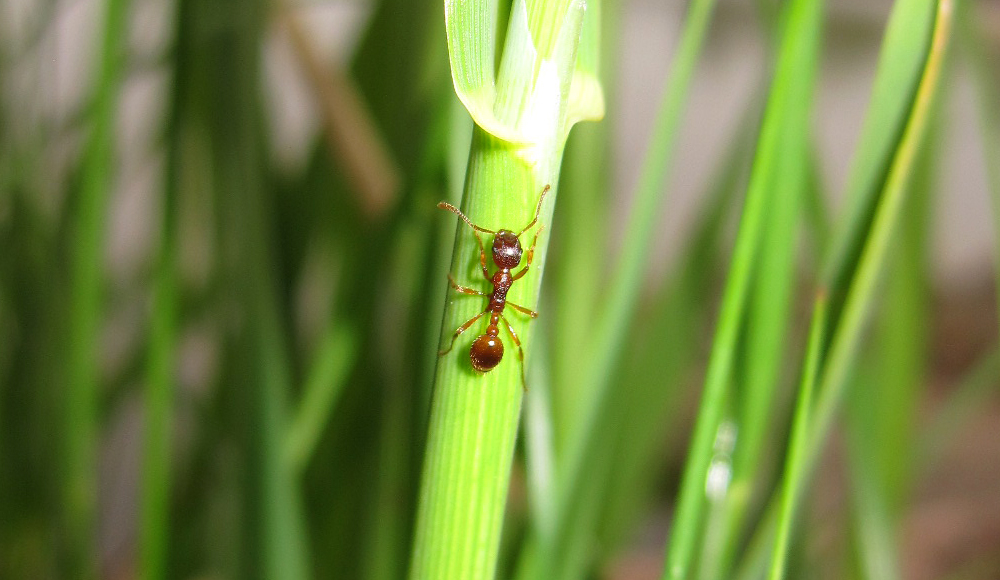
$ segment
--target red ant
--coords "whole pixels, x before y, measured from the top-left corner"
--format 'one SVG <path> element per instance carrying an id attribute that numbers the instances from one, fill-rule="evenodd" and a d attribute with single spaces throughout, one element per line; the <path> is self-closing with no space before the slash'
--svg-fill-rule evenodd
<path id="1" fill-rule="evenodd" d="M 503 322 L 518 350 L 523 386 L 524 382 L 524 356 L 521 344 L 516 334 L 503 314 L 504 307 L 508 305 L 532 318 L 537 318 L 538 313 L 519 305 L 507 301 L 506 296 L 513 283 L 525 275 L 531 265 L 537 240 L 544 227 L 540 226 L 527 253 L 525 267 L 512 275 L 511 270 L 517 267 L 521 260 L 522 250 L 519 237 L 537 222 L 544 198 L 550 187 L 546 184 L 541 193 L 534 217 L 518 234 L 504 229 L 493 231 L 478 226 L 451 204 L 439 202 L 438 207 L 455 213 L 472 228 L 480 248 L 480 263 L 484 278 L 493 284 L 493 290 L 490 294 L 459 285 L 449 272 L 448 278 L 451 286 L 457 291 L 464 294 L 490 297 L 486 310 L 472 317 L 455 331 L 448 348 L 439 352 L 439 357 L 447 354 L 453 348 L 456 338 L 468 329 L 485 314 L 490 313 L 490 321 L 485 334 L 476 338 L 470 349 L 470 359 L 474 369 L 484 373 L 490 371 L 503 359 L 504 347 L 499 335 L 499 322 Z M 492 277 L 488 272 L 486 254 L 479 232 L 494 235 L 491 254 L 498 270 Z"/>

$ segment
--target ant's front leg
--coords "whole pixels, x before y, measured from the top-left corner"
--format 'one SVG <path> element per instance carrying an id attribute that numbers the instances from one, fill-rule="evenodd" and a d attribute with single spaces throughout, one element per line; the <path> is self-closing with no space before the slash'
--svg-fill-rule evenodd
<path id="1" fill-rule="evenodd" d="M 515 274 L 514 273 L 513 280 L 516 281 L 525 275 L 529 269 L 533 259 L 535 247 L 539 236 L 544 229 L 544 226 L 540 226 L 536 232 L 533 241 L 526 254 L 526 260 L 524 268 Z"/>
<path id="2" fill-rule="evenodd" d="M 480 250 L 480 262 L 483 275 L 486 280 L 492 282 L 492 278 L 489 273 L 487 266 L 487 258 L 485 250 L 482 242 L 477 232 L 476 235 Z"/>

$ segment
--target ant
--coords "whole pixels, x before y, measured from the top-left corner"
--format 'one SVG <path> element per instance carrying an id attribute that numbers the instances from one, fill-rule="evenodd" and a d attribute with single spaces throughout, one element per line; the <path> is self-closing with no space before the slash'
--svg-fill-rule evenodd
<path id="1" fill-rule="evenodd" d="M 475 370 L 484 373 L 490 371 L 503 359 L 504 347 L 499 335 L 499 322 L 503 322 L 517 348 L 521 368 L 522 386 L 526 384 L 524 380 L 524 354 L 520 341 L 503 313 L 505 305 L 536 319 L 539 313 L 506 300 L 506 296 L 513 283 L 525 275 L 531 266 L 537 240 L 544 227 L 539 227 L 527 252 L 525 266 L 515 274 L 510 273 L 521 262 L 522 248 L 518 237 L 537 223 L 544 198 L 551 186 L 547 185 L 542 189 L 533 219 L 516 234 L 506 229 L 489 230 L 476 225 L 458 209 L 446 202 L 439 202 L 438 207 L 455 213 L 472 228 L 480 248 L 480 264 L 484 278 L 494 286 L 490 294 L 459 285 L 449 272 L 448 277 L 451 287 L 463 294 L 490 297 L 487 308 L 467 321 L 455 331 L 448 348 L 439 352 L 440 357 L 451 351 L 457 338 L 488 312 L 490 319 L 486 332 L 475 339 L 470 350 L 471 364 Z M 488 271 L 486 253 L 479 232 L 493 235 L 492 256 L 498 271 L 491 276 Z"/>

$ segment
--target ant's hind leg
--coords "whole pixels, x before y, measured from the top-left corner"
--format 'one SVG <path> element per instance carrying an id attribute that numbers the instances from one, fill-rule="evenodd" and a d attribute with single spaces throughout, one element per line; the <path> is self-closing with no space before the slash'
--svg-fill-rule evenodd
<path id="1" fill-rule="evenodd" d="M 448 279 L 451 286 L 453 288 L 460 293 L 469 295 L 490 296 L 487 293 L 477 290 L 459 285 L 455 280 L 453 276 L 449 272 Z"/>
<path id="2" fill-rule="evenodd" d="M 506 305 L 511 307 L 528 316 L 532 318 L 537 318 L 539 313 L 509 301 L 506 301 Z"/>
<path id="3" fill-rule="evenodd" d="M 456 330 L 452 337 L 448 348 L 438 352 L 438 356 L 443 356 L 452 350 L 454 343 L 458 336 L 466 331 L 470 327 L 480 318 L 490 310 L 486 310 L 472 317 Z"/>
<path id="4" fill-rule="evenodd" d="M 501 320 L 503 321 L 506 328 L 518 350 L 518 355 L 522 381 L 522 386 L 525 392 L 527 391 L 524 366 L 524 355 L 521 343 L 518 337 L 512 328 L 508 320 L 503 316 L 501 316 Z"/>

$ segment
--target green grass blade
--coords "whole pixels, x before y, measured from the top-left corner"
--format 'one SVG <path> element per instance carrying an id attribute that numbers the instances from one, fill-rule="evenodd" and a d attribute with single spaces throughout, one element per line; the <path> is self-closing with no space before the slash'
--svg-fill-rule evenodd
<path id="1" fill-rule="evenodd" d="M 339 395 L 345 385 L 348 372 L 357 356 L 359 346 L 356 332 L 350 326 L 333 324 L 320 343 L 313 364 L 302 391 L 302 396 L 284 439 L 284 453 L 290 468 L 294 473 L 301 473 L 312 455 L 324 427 L 336 404 Z"/>
<path id="2" fill-rule="evenodd" d="M 927 8 L 934 9 L 933 30 L 916 94 L 911 100 L 896 87 L 897 98 L 912 103 L 900 140 L 893 149 L 892 160 L 870 222 L 871 228 L 864 237 L 859 258 L 844 294 L 843 309 L 837 313 L 830 340 L 830 349 L 825 357 L 817 406 L 814 417 L 810 456 L 814 462 L 819 454 L 845 387 L 848 373 L 852 367 L 868 313 L 871 308 L 876 286 L 901 209 L 909 181 L 932 109 L 934 97 L 945 61 L 945 55 L 951 33 L 953 3 L 949 0 L 942 0 L 934 4 L 913 0 Z M 912 13 L 919 20 L 920 10 Z"/>
<path id="3" fill-rule="evenodd" d="M 236 326 L 233 377 L 244 386 L 235 397 L 248 416 L 241 418 L 249 467 L 242 472 L 246 479 L 245 550 L 240 554 L 245 568 L 273 580 L 300 580 L 310 577 L 308 548 L 297 473 L 292 472 L 285 451 L 288 423 L 288 398 L 291 387 L 288 335 L 283 325 L 287 319 L 274 274 L 278 264 L 278 242 L 274 234 L 272 208 L 265 185 L 264 142 L 259 129 L 261 56 L 260 45 L 267 11 L 266 2 L 217 2 L 200 0 L 195 11 L 210 10 L 227 25 L 219 30 L 211 45 L 218 58 L 207 61 L 207 76 L 215 85 L 206 116 L 211 125 L 214 172 L 222 230 L 220 253 L 227 258 L 223 263 L 228 290 L 245 316 L 244 324 Z"/>
<path id="4" fill-rule="evenodd" d="M 477 124 L 492 134 L 511 141 L 519 141 L 520 137 L 497 118 L 494 112 L 494 105 L 496 98 L 496 72 L 494 68 L 496 60 L 498 0 L 445 0 L 445 19 L 452 75 L 456 93 Z"/>
<path id="5" fill-rule="evenodd" d="M 554 220 L 556 224 L 572 224 L 572 227 L 557 227 L 554 231 L 559 256 L 554 265 L 556 272 L 549 279 L 554 292 L 551 302 L 552 337 L 551 342 L 559 347 L 552 350 L 551 379 L 551 406 L 554 450 L 559 451 L 564 447 L 571 418 L 576 416 L 581 374 L 586 370 L 579 362 L 579 355 L 589 344 L 592 333 L 591 326 L 604 284 L 604 272 L 592 267 L 594 257 L 607 255 L 607 218 L 606 205 L 611 196 L 609 185 L 611 125 L 605 123 L 583 124 L 575 129 L 567 144 L 561 186 L 573 194 L 563 197 L 556 209 Z M 599 47 L 599 39 L 615 33 L 619 5 L 599 6 L 600 27 L 590 25 L 592 5 L 588 4 L 578 55 L 578 79 L 587 71 L 587 78 L 598 78 L 599 61 L 614 63 L 618 45 L 612 40 Z M 575 78 L 573 91 L 578 87 Z"/>
<path id="6" fill-rule="evenodd" d="M 501 526 L 522 397 L 522 377 L 517 350 L 504 329 L 500 329 L 508 356 L 488 374 L 477 374 L 472 368 L 467 354 L 471 338 L 480 333 L 488 321 L 484 319 L 438 360 L 410 572 L 412 579 L 492 578 L 496 571 Z M 543 11 L 549 18 L 529 23 L 527 14 L 540 14 L 534 2 L 514 1 L 498 77 L 495 112 L 506 128 L 518 128 L 529 140 L 513 143 L 499 139 L 470 108 L 477 125 L 474 132 L 461 211 L 474 223 L 489 229 L 504 228 L 518 230 L 529 223 L 544 185 L 553 187 L 540 211 L 539 226 L 550 226 L 560 163 L 569 126 L 567 97 L 574 74 L 577 49 L 584 20 L 584 4 L 573 4 L 565 11 Z M 473 231 L 459 221 L 451 270 L 460 284 L 484 289 L 479 266 L 479 250 Z M 529 308 L 536 308 L 548 237 L 544 231 L 539 239 L 530 271 L 511 288 L 508 299 Z M 484 302 L 449 291 L 442 334 L 442 347 L 448 347 L 455 328 L 483 310 Z M 519 315 L 505 314 L 511 320 L 530 360 L 532 327 Z M 452 57 L 452 63 L 485 58 L 482 50 Z M 449 30 L 449 52 L 463 50 Z M 536 45 L 536 39 L 556 38 L 551 45 Z M 535 237 L 529 230 L 523 244 Z M 485 68 L 490 65 L 481 62 L 471 65 Z M 484 234 L 486 245 L 493 237 Z M 453 70 L 456 79 L 463 73 Z"/>
<path id="7" fill-rule="evenodd" d="M 98 367 L 102 305 L 102 251 L 108 197 L 114 183 L 114 129 L 119 91 L 125 68 L 125 47 L 127 16 L 130 3 L 126 0 L 108 0 L 105 5 L 100 54 L 97 62 L 98 74 L 93 107 L 91 131 L 83 162 L 80 194 L 76 201 L 71 245 L 68 377 L 66 392 L 64 488 L 65 529 L 71 554 L 73 577 L 93 578 L 97 573 L 95 533 L 97 521 Z"/>
<path id="8" fill-rule="evenodd" d="M 258 425 L 260 429 L 262 522 L 264 567 L 266 578 L 289 580 L 304 580 L 310 577 L 304 523 L 298 488 L 299 483 L 283 452 L 286 433 L 287 395 L 289 389 L 287 364 L 283 359 L 281 333 L 275 320 L 269 320 L 273 306 L 261 301 L 257 315 L 261 317 L 260 325 L 255 331 L 256 350 L 260 361 L 258 370 L 259 376 Z"/>
<path id="9" fill-rule="evenodd" d="M 514 345 L 505 339 L 506 359 L 488 374 L 475 374 L 468 359 L 469 337 L 481 334 L 485 321 L 458 339 L 452 351 L 438 361 L 411 567 L 411 578 L 492 578 L 495 570 L 501 523 L 521 402 L 521 374 Z M 486 228 L 509 227 L 518 228 L 530 221 L 533 203 L 526 198 L 526 191 L 537 190 L 525 167 L 516 161 L 515 150 L 476 128 L 463 209 L 470 219 Z M 457 232 L 452 271 L 459 283 L 475 287 L 480 253 L 470 229 L 462 222 Z M 453 329 L 483 310 L 483 301 L 452 293 L 446 306 L 441 347 L 448 347 Z M 538 278 L 544 258 L 543 236 L 530 273 L 511 289 L 510 300 L 532 309 L 537 302 Z M 530 346 L 531 326 L 520 317 L 510 316 L 523 345 Z M 549 202 L 540 221 L 547 224 L 551 206 Z M 505 190 L 519 195 L 494 195 Z"/>
<path id="10" fill-rule="evenodd" d="M 641 325 L 630 333 L 626 359 L 622 362 L 620 379 L 628 388 L 621 389 L 602 411 L 601 422 L 595 428 L 598 438 L 587 463 L 587 473 L 563 492 L 561 513 L 548 537 L 540 534 L 529 538 L 527 554 L 519 563 L 518 578 L 575 578 L 609 554 L 650 499 L 653 479 L 663 466 L 659 451 L 675 416 L 685 407 L 681 403 L 680 378 L 693 359 L 699 345 L 690 338 L 700 330 L 698 323 L 706 314 L 716 271 L 711 265 L 715 263 L 719 233 L 745 164 L 738 161 L 749 149 L 749 133 L 744 126 L 721 164 L 720 178 L 706 197 L 699 226 L 676 276 L 670 283 L 653 315 L 642 318 L 657 320 L 653 329 Z M 595 540 L 602 549 L 595 549 Z"/>
<path id="11" fill-rule="evenodd" d="M 634 204 L 630 211 L 621 253 L 608 283 L 609 288 L 604 307 L 592 327 L 593 342 L 587 349 L 586 381 L 579 385 L 580 412 L 572 427 L 563 471 L 567 484 L 580 477 L 595 437 L 599 437 L 594 428 L 610 390 L 611 373 L 621 354 L 620 348 L 634 313 L 642 282 L 645 276 L 652 237 L 666 197 L 662 192 L 671 167 L 678 131 L 686 105 L 695 68 L 699 59 L 715 4 L 715 0 L 694 0 L 685 18 L 679 46 L 666 82 L 666 90 L 655 122 L 651 144 L 643 164 Z M 568 485 L 561 485 L 560 489 L 568 489 Z"/>
<path id="12" fill-rule="evenodd" d="M 732 457 L 732 477 L 725 500 L 717 505 L 719 525 L 710 527 L 705 536 L 714 539 L 702 550 L 702 578 L 725 578 L 745 527 L 746 517 L 759 496 L 760 488 L 767 476 L 761 460 L 768 437 L 775 422 L 776 397 L 787 352 L 786 343 L 795 286 L 799 228 L 809 188 L 810 154 L 812 145 L 809 135 L 809 118 L 817 68 L 821 14 L 817 8 L 803 24 L 803 37 L 798 48 L 794 49 L 794 82 L 788 85 L 788 94 L 784 97 L 787 119 L 782 126 L 781 146 L 784 152 L 777 157 L 769 178 L 773 196 L 767 215 L 752 286 L 745 331 L 741 345 L 742 358 L 735 415 L 738 434 Z"/>
<path id="13" fill-rule="evenodd" d="M 631 212 L 622 254 L 611 280 L 609 299 L 588 334 L 596 339 L 581 346 L 588 362 L 578 373 L 583 381 L 569 381 L 573 386 L 574 408 L 578 410 L 569 415 L 558 399 L 554 400 L 553 414 L 558 420 L 557 446 L 566 448 L 559 462 L 554 536 L 565 543 L 553 553 L 531 547 L 531 564 L 523 560 L 519 568 L 519 578 L 548 578 L 555 561 L 570 562 L 561 555 L 563 549 L 579 555 L 584 554 L 574 541 L 561 537 L 570 530 L 570 519 L 585 518 L 579 503 L 581 493 L 589 493 L 597 488 L 586 491 L 580 485 L 594 474 L 583 474 L 603 444 L 597 424 L 602 420 L 603 401 L 609 396 L 610 374 L 620 355 L 620 348 L 637 301 L 658 211 L 664 201 L 661 190 L 666 179 L 695 66 L 699 58 L 715 1 L 711 0 L 696 0 L 689 11 L 654 130 L 653 143 L 646 158 L 635 205 Z M 579 563 L 587 559 L 571 559 L 577 563 L 564 568 L 571 576 Z M 575 531 L 586 531 L 592 527 L 582 521 L 579 528 L 573 525 Z M 566 387 L 556 387 L 556 397 L 566 391 Z M 596 518 L 597 512 L 590 510 L 589 515 Z"/>
<path id="14" fill-rule="evenodd" d="M 685 378 L 697 360 L 702 345 L 691 337 L 701 336 L 710 317 L 722 253 L 723 231 L 731 213 L 738 210 L 738 194 L 743 192 L 759 116 L 760 100 L 755 99 L 714 173 L 716 181 L 705 194 L 699 222 L 683 253 L 682 263 L 669 281 L 650 316 L 642 316 L 642 320 L 654 320 L 648 333 L 641 323 L 630 333 L 632 344 L 622 365 L 622 381 L 631 388 L 619 392 L 613 402 L 624 409 L 616 413 L 620 417 L 628 417 L 627 421 L 609 421 L 606 432 L 609 438 L 618 438 L 617 446 L 602 460 L 612 462 L 611 472 L 614 476 L 598 500 L 603 506 L 601 537 L 609 547 L 616 545 L 649 505 L 657 477 L 664 467 L 663 441 L 677 439 L 679 432 L 675 427 L 686 409 L 685 400 L 689 395 Z"/>
<path id="15" fill-rule="evenodd" d="M 785 138 L 791 135 L 805 135 L 821 18 L 821 2 L 806 0 L 790 4 L 779 52 L 776 72 L 763 123 L 731 267 L 724 292 L 722 305 L 705 383 L 705 388 L 682 481 L 677 510 L 663 574 L 664 579 L 689 578 L 695 552 L 701 535 L 706 506 L 705 479 L 714 453 L 713 446 L 726 405 L 727 389 L 731 381 L 738 338 L 746 318 L 748 295 L 769 214 L 771 204 L 784 202 L 772 196 L 772 189 L 784 156 Z"/>
<path id="16" fill-rule="evenodd" d="M 768 575 L 769 580 L 780 580 L 784 578 L 789 544 L 796 511 L 804 487 L 807 470 L 807 463 L 805 454 L 809 435 L 809 420 L 812 407 L 812 399 L 817 379 L 825 332 L 827 309 L 826 296 L 819 295 L 815 304 L 802 379 L 795 410 L 789 444 L 789 449 L 782 480 L 778 526 L 773 546 L 770 571 Z"/>
<path id="17" fill-rule="evenodd" d="M 858 535 L 856 543 L 862 577 L 891 579 L 901 577 L 897 533 L 910 492 L 913 470 L 915 422 L 923 394 L 928 354 L 928 306 L 927 241 L 929 200 L 937 154 L 936 140 L 931 136 L 924 143 L 909 187 L 911 202 L 902 209 L 900 229 L 887 261 L 888 274 L 882 304 L 873 334 L 873 345 L 861 362 L 856 384 L 849 390 L 847 412 L 854 518 Z"/>
<path id="18" fill-rule="evenodd" d="M 175 129 L 171 129 L 166 186 L 161 207 L 161 223 L 160 244 L 155 269 L 145 407 L 145 412 L 140 557 L 142 577 L 147 580 L 166 578 L 169 531 L 169 502 L 171 483 L 173 479 L 171 467 L 171 446 L 175 384 L 177 325 L 177 222 L 178 218 L 176 174 L 179 170 L 180 143 Z"/>
<path id="19" fill-rule="evenodd" d="M 951 30 L 953 4 L 950 0 L 904 0 L 896 3 L 886 34 L 870 111 L 860 142 L 857 173 L 866 175 L 852 180 L 854 207 L 849 209 L 848 225 L 839 233 L 837 250 L 832 256 L 828 282 L 835 291 L 830 292 L 828 348 L 822 362 L 816 406 L 812 415 L 805 473 L 811 472 L 819 458 L 853 363 L 868 309 L 872 300 L 877 276 L 882 267 L 916 155 L 920 147 L 940 75 Z M 751 577 L 754 564 L 761 562 L 759 550 L 767 543 L 764 539 L 771 532 L 771 523 L 777 515 L 777 504 L 774 497 L 751 543 L 738 577 Z M 871 163 L 871 158 L 888 158 L 889 164 L 881 175 Z M 905 124 L 901 131 L 895 129 L 901 110 Z M 895 140 L 885 140 L 884 131 L 899 137 Z M 839 308 L 834 300 L 837 295 L 844 297 Z M 918 79 L 911 81 L 904 71 Z"/>
<path id="20" fill-rule="evenodd" d="M 562 98 L 563 117 L 570 126 L 579 120 L 598 119 L 603 116 L 603 95 L 596 74 L 596 52 L 585 51 L 580 59 L 560 58 L 555 53 L 563 47 L 576 51 L 581 29 L 579 19 L 584 13 L 599 14 L 599 2 L 583 5 L 564 0 L 513 1 L 507 37 L 499 72 L 494 71 L 498 0 L 445 0 L 445 17 L 450 59 L 456 92 L 477 124 L 487 132 L 505 141 L 524 144 L 537 141 L 535 115 L 530 109 L 540 105 L 545 108 L 551 105 L 532 95 L 534 88 L 553 73 L 563 77 L 566 72 L 546 71 L 544 63 L 561 64 L 574 70 L 568 99 Z M 596 44 L 600 26 L 586 26 L 587 44 Z M 568 45 L 564 37 L 573 37 Z M 520 85 L 517 90 L 510 90 L 514 85 Z M 510 70 L 519 71 L 511 76 Z"/>
<path id="21" fill-rule="evenodd" d="M 863 439 L 864 428 L 855 428 L 851 438 L 850 469 L 852 514 L 858 548 L 859 577 L 868 579 L 897 580 L 901 577 L 895 537 L 896 521 L 890 509 L 889 495 L 878 475 L 880 466 L 877 462 L 875 449 L 872 443 L 876 439 Z M 857 387 L 874 388 L 878 386 L 859 380 Z"/>
<path id="22" fill-rule="evenodd" d="M 846 192 L 847 209 L 834 241 L 826 275 L 830 291 L 831 321 L 835 317 L 860 255 L 893 158 L 908 120 L 929 49 L 935 2 L 931 0 L 904 0 L 895 3 L 885 34 L 869 107 L 855 153 Z"/>

